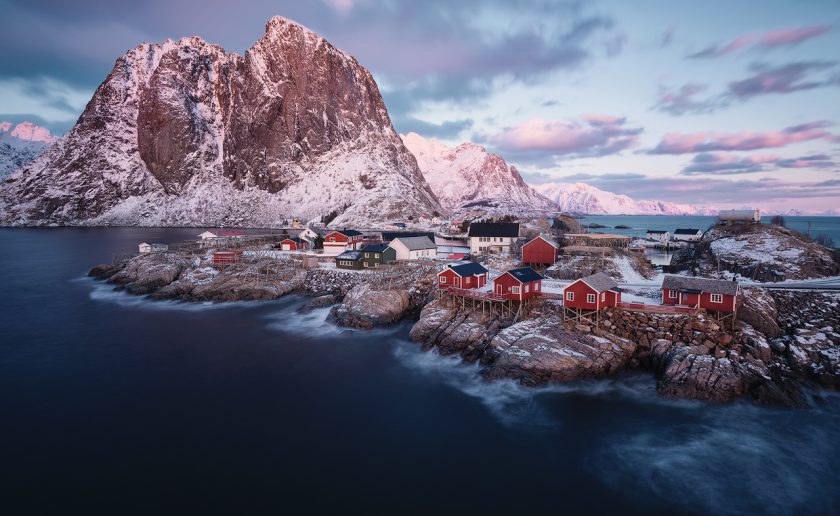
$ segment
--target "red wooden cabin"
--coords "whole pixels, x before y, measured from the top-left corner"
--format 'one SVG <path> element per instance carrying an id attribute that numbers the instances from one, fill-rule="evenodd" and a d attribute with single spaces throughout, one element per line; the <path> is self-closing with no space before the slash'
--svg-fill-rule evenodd
<path id="1" fill-rule="evenodd" d="M 621 294 L 617 282 L 604 273 L 600 272 L 593 275 L 574 281 L 563 290 L 564 307 L 585 310 L 598 311 L 604 308 L 615 307 L 621 300 Z"/>
<path id="2" fill-rule="evenodd" d="M 297 238 L 287 238 L 275 244 L 275 248 L 285 251 L 297 251 L 305 249 L 305 243 L 301 239 Z"/>
<path id="3" fill-rule="evenodd" d="M 242 251 L 240 250 L 233 250 L 231 251 L 217 251 L 213 253 L 213 265 L 228 265 L 237 263 L 241 263 Z"/>
<path id="4" fill-rule="evenodd" d="M 332 255 L 336 255 L 348 250 L 358 250 L 363 244 L 363 235 L 359 231 L 346 229 L 339 231 L 335 231 L 329 232 L 323 236 L 324 241 L 323 246 L 324 254 Z"/>
<path id="5" fill-rule="evenodd" d="M 479 263 L 469 262 L 450 266 L 441 271 L 437 274 L 438 282 L 438 287 L 443 288 L 452 287 L 470 289 L 481 288 L 487 283 L 488 270 Z"/>
<path id="6" fill-rule="evenodd" d="M 671 275 L 666 275 L 662 284 L 662 303 L 666 305 L 676 305 L 725 312 L 735 312 L 737 308 L 737 298 L 739 291 L 739 284 L 735 281 L 731 281 Z"/>
<path id="7" fill-rule="evenodd" d="M 507 300 L 522 300 L 540 296 L 541 289 L 541 282 L 543 278 L 541 275 L 529 267 L 525 267 L 517 269 L 509 270 L 497 277 L 493 281 L 493 293 L 504 296 Z"/>
<path id="8" fill-rule="evenodd" d="M 559 249 L 559 243 L 550 238 L 539 235 L 522 246 L 522 263 L 530 265 L 553 265 L 557 260 Z"/>

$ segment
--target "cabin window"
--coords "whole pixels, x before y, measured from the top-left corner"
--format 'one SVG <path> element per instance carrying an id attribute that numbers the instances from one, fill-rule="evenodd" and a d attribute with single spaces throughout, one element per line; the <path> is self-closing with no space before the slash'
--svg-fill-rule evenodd
<path id="1" fill-rule="evenodd" d="M 520 292 L 520 287 L 518 286 L 514 286 L 510 287 L 510 292 L 514 294 L 519 294 Z"/>
<path id="2" fill-rule="evenodd" d="M 327 239 L 329 240 L 327 241 L 331 242 L 335 242 L 335 238 L 333 237 L 331 237 Z"/>
<path id="3" fill-rule="evenodd" d="M 369 256 L 370 258 L 369 253 L 365 253 L 365 258 L 369 258 Z"/>
<path id="4" fill-rule="evenodd" d="M 529 290 L 529 285 L 526 284 L 524 288 L 524 292 L 527 293 L 528 293 L 530 289 Z"/>
<path id="5" fill-rule="evenodd" d="M 375 253 L 375 258 L 380 258 L 380 253 Z"/>
<path id="6" fill-rule="evenodd" d="M 673 290 L 669 290 L 669 297 L 672 299 L 676 299 L 677 297 L 677 291 L 672 289 Z"/>
<path id="7" fill-rule="evenodd" d="M 566 300 L 570 301 L 574 301 L 574 292 L 568 291 L 570 292 L 566 292 Z"/>
<path id="8" fill-rule="evenodd" d="M 711 294 L 711 302 L 716 303 L 722 303 L 723 301 L 723 295 L 721 294 Z"/>
<path id="9" fill-rule="evenodd" d="M 444 284 L 445 283 L 447 282 L 447 278 L 445 276 L 441 276 L 440 279 L 440 283 Z"/>
<path id="10" fill-rule="evenodd" d="M 465 282 L 467 283 L 465 284 L 470 284 L 471 282 L 471 278 L 469 277 L 467 277 Z"/>
<path id="11" fill-rule="evenodd" d="M 363 262 L 363 265 L 365 268 L 369 267 L 369 263 L 367 262 Z"/>
<path id="12" fill-rule="evenodd" d="M 535 292 L 540 290 L 540 283 L 535 283 L 534 286 L 534 290 Z"/>
<path id="13" fill-rule="evenodd" d="M 601 293 L 601 299 L 600 299 L 602 302 L 605 301 L 605 293 Z"/>
<path id="14" fill-rule="evenodd" d="M 587 303 L 595 303 L 596 299 L 595 294 L 587 294 Z"/>

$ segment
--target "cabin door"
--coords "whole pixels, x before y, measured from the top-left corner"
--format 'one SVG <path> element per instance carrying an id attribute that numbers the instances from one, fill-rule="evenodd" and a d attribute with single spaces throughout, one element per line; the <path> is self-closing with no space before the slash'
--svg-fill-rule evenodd
<path id="1" fill-rule="evenodd" d="M 285 251 L 290 251 L 290 245 L 288 244 L 283 244 L 282 246 L 282 250 Z"/>
<path id="2" fill-rule="evenodd" d="M 455 286 L 456 288 L 460 288 L 461 284 L 461 278 L 456 276 L 454 280 Z"/>
<path id="3" fill-rule="evenodd" d="M 499 284 L 496 284 L 495 286 L 496 294 L 500 294 L 499 295 L 503 294 L 503 285 Z"/>

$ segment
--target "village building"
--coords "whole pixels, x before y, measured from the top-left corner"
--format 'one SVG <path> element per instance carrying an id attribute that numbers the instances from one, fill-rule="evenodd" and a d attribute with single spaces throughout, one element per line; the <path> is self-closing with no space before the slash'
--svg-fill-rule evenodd
<path id="1" fill-rule="evenodd" d="M 691 242 L 696 242 L 700 240 L 703 234 L 703 233 L 700 229 L 686 228 L 679 228 L 674 231 L 672 238 L 674 241 Z"/>
<path id="2" fill-rule="evenodd" d="M 570 233 L 563 236 L 566 246 L 579 247 L 625 248 L 630 244 L 632 238 L 629 236 L 605 233 Z"/>
<path id="3" fill-rule="evenodd" d="M 396 250 L 384 244 L 369 244 L 362 247 L 361 251 L 363 255 L 362 263 L 364 268 L 375 268 L 385 264 L 390 264 L 396 262 Z"/>
<path id="4" fill-rule="evenodd" d="M 722 280 L 672 275 L 665 275 L 662 285 L 662 304 L 669 305 L 685 306 L 693 308 L 700 308 L 720 312 L 737 312 L 737 298 L 739 291 L 739 284 L 735 281 Z"/>
<path id="5" fill-rule="evenodd" d="M 299 251 L 304 250 L 308 248 L 307 242 L 298 237 L 290 237 L 282 240 L 275 245 L 275 248 L 285 251 Z"/>
<path id="6" fill-rule="evenodd" d="M 153 242 L 147 243 L 145 242 L 138 245 L 139 253 L 163 252 L 168 250 L 168 246 L 166 243 L 158 242 Z"/>
<path id="7" fill-rule="evenodd" d="M 741 224 L 746 224 L 759 223 L 761 218 L 759 210 L 753 209 L 744 209 L 740 210 L 720 210 L 717 219 L 720 224 L 728 225 Z"/>
<path id="8" fill-rule="evenodd" d="M 242 250 L 224 250 L 214 252 L 212 256 L 212 262 L 214 266 L 220 266 L 236 264 L 241 262 L 242 258 Z"/>
<path id="9" fill-rule="evenodd" d="M 435 233 L 426 231 L 381 231 L 379 234 L 379 240 L 383 243 L 387 244 L 398 238 L 421 237 L 427 237 L 430 241 L 435 241 Z"/>
<path id="10" fill-rule="evenodd" d="M 426 236 L 418 237 L 402 237 L 394 239 L 390 242 L 389 246 L 396 251 L 396 260 L 400 261 L 422 259 L 432 259 L 436 258 L 437 252 L 437 246 Z"/>
<path id="11" fill-rule="evenodd" d="M 493 290 L 494 294 L 501 296 L 508 300 L 518 300 L 520 301 L 536 297 L 540 295 L 543 276 L 538 273 L 530 267 L 524 267 L 507 271 L 493 279 Z"/>
<path id="12" fill-rule="evenodd" d="M 560 248 L 559 244 L 552 238 L 541 235 L 539 235 L 522 246 L 522 263 L 526 265 L 553 265 L 557 260 Z"/>
<path id="13" fill-rule="evenodd" d="M 647 230 L 646 234 L 646 238 L 663 243 L 667 243 L 670 239 L 671 236 L 669 232 L 664 230 Z"/>
<path id="14" fill-rule="evenodd" d="M 318 238 L 319 237 L 323 238 L 329 231 L 321 227 L 310 225 L 303 230 L 299 233 L 298 237 L 307 242 L 310 248 L 315 248 L 315 243 Z"/>
<path id="15" fill-rule="evenodd" d="M 341 253 L 336 256 L 335 259 L 336 268 L 342 269 L 357 270 L 363 269 L 363 254 L 361 251 L 349 250 Z"/>
<path id="16" fill-rule="evenodd" d="M 470 224 L 468 235 L 471 255 L 490 253 L 512 253 L 519 237 L 520 223 L 500 223 L 476 222 Z"/>
<path id="17" fill-rule="evenodd" d="M 597 311 L 610 307 L 616 307 L 621 301 L 621 292 L 616 281 L 603 272 L 598 273 L 576 280 L 563 289 L 563 299 L 564 307 L 571 309 Z"/>
<path id="18" fill-rule="evenodd" d="M 326 233 L 323 237 L 323 254 L 330 256 L 337 256 L 345 251 L 356 250 L 362 245 L 363 238 L 361 232 L 355 230 L 345 229 L 340 231 L 337 230 Z"/>
<path id="19" fill-rule="evenodd" d="M 465 263 L 455 264 L 448 266 L 437 274 L 439 288 L 446 288 L 450 287 L 468 289 L 476 289 L 485 286 L 487 282 L 488 270 L 479 263 L 471 262 Z"/>

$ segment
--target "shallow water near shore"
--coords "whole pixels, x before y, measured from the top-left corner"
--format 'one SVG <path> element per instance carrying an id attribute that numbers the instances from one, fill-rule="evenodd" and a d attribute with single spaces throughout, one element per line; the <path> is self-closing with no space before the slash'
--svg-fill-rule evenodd
<path id="1" fill-rule="evenodd" d="M 276 301 L 229 304 L 158 302 L 112 290 L 109 285 L 84 278 L 87 269 L 146 240 L 180 241 L 201 232 L 191 229 L 0 229 L 0 408 L 4 414 L 0 444 L 0 498 L 5 506 L 42 511 L 133 513 L 359 512 L 518 513 L 533 510 L 598 513 L 830 514 L 840 512 L 840 397 L 822 392 L 813 409 L 794 411 L 755 407 L 746 402 L 720 406 L 660 397 L 651 374 L 635 373 L 608 379 L 530 389 L 508 382 L 484 382 L 477 365 L 423 351 L 408 340 L 409 323 L 370 332 L 339 329 L 326 323 L 328 308 L 297 313 L 306 299 L 294 295 Z"/>

